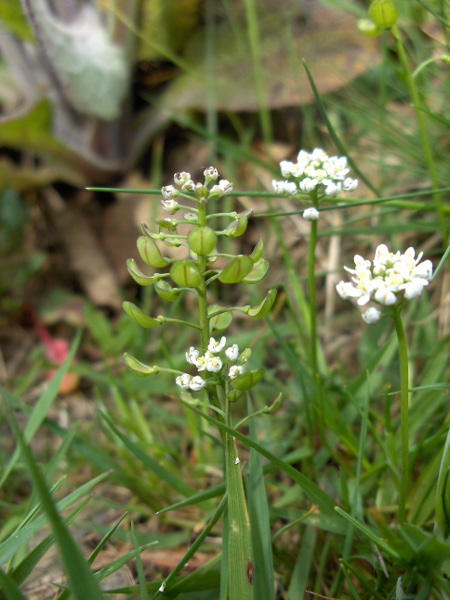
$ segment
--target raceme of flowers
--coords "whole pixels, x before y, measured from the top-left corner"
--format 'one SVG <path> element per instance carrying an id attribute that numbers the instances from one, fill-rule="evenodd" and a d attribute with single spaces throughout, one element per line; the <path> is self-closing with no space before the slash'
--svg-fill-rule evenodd
<path id="1" fill-rule="evenodd" d="M 199 351 L 192 347 L 186 353 L 186 361 L 197 368 L 198 373 L 204 372 L 217 373 L 221 372 L 225 365 L 227 369 L 226 374 L 232 380 L 244 373 L 246 359 L 244 353 L 240 354 L 237 344 L 234 344 L 226 348 L 226 337 L 222 336 L 219 342 L 211 336 L 207 351 L 204 355 L 200 355 Z M 199 375 L 192 376 L 186 372 L 176 377 L 176 384 L 185 390 L 198 391 L 204 388 L 208 380 Z M 227 360 L 234 364 L 228 367 Z M 241 364 L 236 364 L 239 358 Z"/>
<path id="2" fill-rule="evenodd" d="M 207 186 L 218 179 L 219 175 L 216 167 L 210 167 L 204 170 L 205 183 L 194 183 L 189 172 L 182 172 L 174 174 L 174 183 L 181 189 L 178 189 L 173 185 L 164 186 L 161 191 L 164 198 L 161 202 L 162 208 L 171 215 L 175 214 L 182 207 L 176 202 L 175 198 L 183 195 L 183 193 L 194 194 L 199 200 L 204 199 L 219 199 L 224 195 L 232 191 L 233 187 L 232 183 L 227 180 L 223 179 L 209 189 Z"/>
<path id="3" fill-rule="evenodd" d="M 358 186 L 358 180 L 347 177 L 348 171 L 346 157 L 330 156 L 320 148 L 315 148 L 311 154 L 301 149 L 297 157 L 297 162 L 283 161 L 280 164 L 281 173 L 285 180 L 272 180 L 274 191 L 280 194 L 294 195 L 300 192 L 309 193 L 321 193 L 326 197 L 336 197 L 343 191 L 347 192 L 352 191 Z M 308 220 L 318 220 L 319 212 L 314 208 L 305 209 L 303 216 Z"/>
<path id="4" fill-rule="evenodd" d="M 336 197 L 341 191 L 351 191 L 357 188 L 358 180 L 347 177 L 348 170 L 346 157 L 329 156 L 321 149 L 317 148 L 311 153 L 301 150 L 297 157 L 297 162 L 281 161 L 280 166 L 282 176 L 287 179 L 283 181 L 272 180 L 274 190 L 278 193 L 285 193 L 293 195 L 299 191 L 309 193 L 322 186 L 325 196 Z"/>
<path id="5" fill-rule="evenodd" d="M 357 299 L 357 304 L 363 306 L 372 301 L 384 306 L 393 306 L 402 297 L 409 300 L 420 296 L 424 288 L 432 279 L 433 267 L 430 260 L 421 261 L 423 255 L 422 251 L 416 258 L 416 250 L 410 246 L 403 254 L 399 252 L 392 253 L 384 243 L 376 248 L 375 256 L 372 263 L 357 254 L 354 258 L 355 269 L 344 267 L 352 276 L 350 282 L 341 281 L 336 287 L 338 294 L 344 299 Z M 370 306 L 362 316 L 367 323 L 375 323 L 381 316 L 380 310 Z"/>

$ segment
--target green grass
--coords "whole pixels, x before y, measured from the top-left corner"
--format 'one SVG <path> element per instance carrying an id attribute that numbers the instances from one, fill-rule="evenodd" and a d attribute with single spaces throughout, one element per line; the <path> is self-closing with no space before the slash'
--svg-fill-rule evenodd
<path id="1" fill-rule="evenodd" d="M 197 144 L 209 147 L 224 177 L 234 182 L 234 193 L 213 206 L 222 212 L 234 211 L 236 197 L 251 200 L 255 209 L 250 231 L 240 238 L 224 240 L 229 254 L 249 254 L 255 244 L 244 237 L 258 231 L 271 264 L 267 276 L 258 285 L 211 285 L 206 299 L 209 304 L 258 306 L 272 286 L 279 292 L 271 312 L 260 320 L 238 315 L 226 331 L 227 341 L 252 350 L 248 369 L 265 369 L 264 380 L 226 409 L 220 397 L 181 394 L 172 372 L 186 369 L 185 351 L 205 342 L 192 327 L 182 327 L 176 321 L 191 321 L 196 313 L 182 297 L 168 305 L 148 286 L 139 297 L 126 297 L 149 317 L 166 316 L 167 324 L 143 330 L 126 315 L 113 323 L 93 307 L 86 308 L 84 333 L 75 335 L 69 358 L 33 407 L 23 399 L 39 377 L 40 358 L 2 390 L 5 428 L 16 449 L 7 457 L 2 449 L 0 512 L 4 524 L 0 533 L 0 599 L 24 599 L 26 580 L 53 545 L 61 558 L 67 584 L 58 597 L 103 598 L 113 591 L 125 598 L 199 600 L 252 598 L 271 600 L 321 597 L 370 600 L 450 599 L 450 443 L 448 402 L 450 351 L 448 323 L 448 176 L 450 157 L 448 150 L 448 65 L 433 61 L 412 80 L 411 74 L 437 50 L 448 53 L 448 34 L 441 21 L 449 16 L 448 1 L 395 2 L 401 15 L 396 36 L 384 31 L 381 40 L 382 63 L 338 92 L 322 97 L 315 85 L 317 74 L 306 64 L 315 99 L 303 112 L 314 117 L 291 152 L 322 146 L 331 155 L 348 155 L 352 173 L 365 183 L 357 191 L 320 205 L 321 217 L 312 235 L 298 231 L 292 244 L 293 213 L 302 214 L 303 206 L 292 201 L 288 209 L 270 189 L 271 178 L 280 178 L 278 164 L 271 158 L 277 130 L 267 103 L 257 4 L 248 0 L 245 10 L 259 106 L 257 122 L 233 113 L 222 132 L 212 98 L 206 124 L 191 111 L 173 115 L 174 119 Z M 408 355 L 400 360 L 394 322 L 388 315 L 373 325 L 365 325 L 354 306 L 336 296 L 333 283 L 347 278 L 343 269 L 357 253 L 369 259 L 380 242 L 403 252 L 411 245 L 433 261 L 436 276 L 421 297 L 410 301 L 402 312 Z M 96 407 L 92 421 L 66 431 L 51 414 L 61 382 L 79 347 L 94 346 L 103 354 L 101 370 L 82 358 L 70 367 L 87 381 L 89 399 Z M 143 379 L 126 369 L 120 358 L 123 351 L 162 370 L 159 374 Z M 133 565 L 136 584 L 112 590 L 102 580 L 128 562 Z M 99 570 L 92 562 L 109 542 L 123 545 L 122 555 Z M 77 524 L 96 534 L 96 548 L 89 552 L 73 539 Z M 32 445 L 45 436 L 62 444 L 51 460 Z M 151 562 L 158 548 L 177 555 L 175 567 Z M 171 164 L 161 173 L 160 156 L 155 152 L 154 179 L 171 184 Z M 107 506 L 117 515 L 113 526 L 92 518 L 92 511 L 102 512 Z M 421 29 L 424 19 L 441 34 L 435 43 Z M 347 1 L 346 6 L 360 15 L 366 8 Z M 48 523 L 52 531 L 31 544 Z M 151 203 L 160 202 L 160 193 L 152 189 Z M 208 53 L 214 53 L 214 36 L 209 37 Z M 98 485 L 97 499 L 90 497 Z"/>

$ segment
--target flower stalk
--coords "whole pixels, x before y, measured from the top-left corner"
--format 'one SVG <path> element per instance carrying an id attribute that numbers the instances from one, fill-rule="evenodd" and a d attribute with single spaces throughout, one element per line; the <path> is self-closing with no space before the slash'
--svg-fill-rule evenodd
<path id="1" fill-rule="evenodd" d="M 398 517 L 399 525 L 405 521 L 406 509 L 406 500 L 408 488 L 409 466 L 409 369 L 408 346 L 403 321 L 401 315 L 402 309 L 401 305 L 397 305 L 391 308 L 397 336 L 399 349 L 401 387 L 400 388 L 401 400 L 401 422 L 400 426 L 401 434 L 401 472 L 399 502 Z"/>

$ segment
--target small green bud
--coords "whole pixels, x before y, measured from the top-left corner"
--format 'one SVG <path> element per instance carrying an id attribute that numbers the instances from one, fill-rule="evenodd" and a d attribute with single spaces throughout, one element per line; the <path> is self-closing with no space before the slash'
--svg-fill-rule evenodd
<path id="1" fill-rule="evenodd" d="M 398 13 L 392 0 L 373 0 L 369 8 L 369 16 L 378 29 L 391 29 L 396 24 L 398 17 Z"/>
<path id="2" fill-rule="evenodd" d="M 258 370 L 253 370 L 238 376 L 237 378 L 233 379 L 232 384 L 234 389 L 242 392 L 247 391 L 256 386 L 263 378 L 265 373 L 265 369 L 256 369 Z"/>
<path id="3" fill-rule="evenodd" d="M 186 260 L 182 260 L 175 263 L 170 271 L 170 275 L 173 280 L 178 286 L 183 287 L 198 288 L 203 282 L 203 277 L 198 267 L 194 262 Z"/>
<path id="4" fill-rule="evenodd" d="M 218 278 L 222 283 L 231 284 L 239 283 L 252 271 L 254 264 L 250 257 L 241 255 L 234 258 L 223 270 Z"/>
<path id="5" fill-rule="evenodd" d="M 381 31 L 375 24 L 372 20 L 368 19 L 359 19 L 357 23 L 358 30 L 366 36 L 369 37 L 376 37 L 380 35 Z"/>
<path id="6" fill-rule="evenodd" d="M 169 261 L 161 256 L 161 254 L 157 246 L 152 238 L 145 236 L 140 236 L 137 241 L 137 247 L 140 255 L 143 261 L 149 266 L 156 268 L 162 268 L 168 265 Z"/>
<path id="7" fill-rule="evenodd" d="M 245 348 L 245 350 L 241 353 L 239 357 L 239 361 L 241 364 L 245 364 L 249 359 L 250 358 L 252 353 L 251 348 Z"/>
<path id="8" fill-rule="evenodd" d="M 217 234 L 209 227 L 197 227 L 199 228 L 192 229 L 189 234 L 187 239 L 189 247 L 195 254 L 202 256 L 208 255 L 210 253 L 215 249 L 217 242 Z"/>

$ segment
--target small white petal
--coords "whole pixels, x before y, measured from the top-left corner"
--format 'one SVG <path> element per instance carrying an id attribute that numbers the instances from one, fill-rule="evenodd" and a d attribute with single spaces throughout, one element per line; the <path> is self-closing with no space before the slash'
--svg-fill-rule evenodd
<path id="1" fill-rule="evenodd" d="M 375 293 L 374 299 L 381 304 L 386 306 L 390 306 L 396 303 L 397 298 L 394 292 L 388 288 L 384 287 L 385 286 L 380 286 Z"/>
<path id="2" fill-rule="evenodd" d="M 420 296 L 422 293 L 424 286 L 421 280 L 415 279 L 405 285 L 404 290 L 404 295 L 406 299 L 410 300 Z"/>

